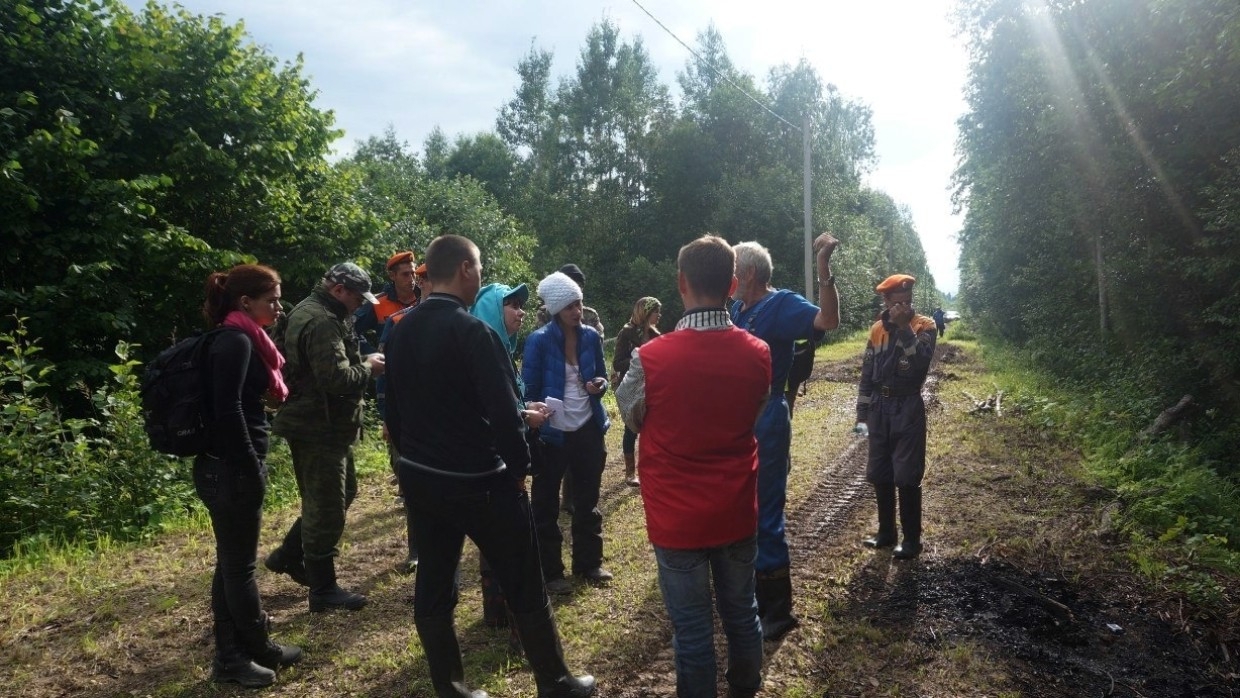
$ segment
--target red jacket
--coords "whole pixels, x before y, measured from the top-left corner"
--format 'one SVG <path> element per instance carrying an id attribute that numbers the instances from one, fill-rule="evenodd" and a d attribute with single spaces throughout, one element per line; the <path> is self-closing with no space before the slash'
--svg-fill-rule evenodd
<path id="1" fill-rule="evenodd" d="M 730 327 L 716 330 L 681 329 L 649 341 L 638 351 L 645 378 L 645 415 L 639 442 L 643 499 L 649 539 L 656 546 L 675 549 L 697 549 L 726 545 L 754 535 L 757 527 L 757 477 L 758 455 L 754 426 L 771 384 L 771 355 L 766 343 L 742 330 Z"/>

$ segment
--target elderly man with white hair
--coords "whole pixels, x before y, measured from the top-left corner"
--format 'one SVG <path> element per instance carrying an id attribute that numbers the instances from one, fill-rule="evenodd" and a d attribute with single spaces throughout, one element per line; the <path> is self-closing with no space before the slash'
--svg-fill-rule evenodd
<path id="1" fill-rule="evenodd" d="M 770 348 L 772 368 L 771 398 L 759 419 L 756 432 L 759 448 L 758 495 L 758 555 L 755 565 L 757 598 L 764 639 L 776 640 L 799 623 L 792 613 L 792 591 L 789 573 L 790 559 L 785 534 L 785 509 L 787 478 L 790 467 L 791 417 L 783 391 L 793 359 L 795 340 L 820 336 L 839 325 L 839 300 L 830 266 L 830 257 L 840 242 L 828 233 L 822 233 L 814 242 L 818 279 L 818 306 L 790 290 L 777 290 L 770 285 L 773 267 L 769 251 L 757 242 L 746 242 L 735 245 L 737 286 L 731 311 L 732 323 L 765 341 Z"/>

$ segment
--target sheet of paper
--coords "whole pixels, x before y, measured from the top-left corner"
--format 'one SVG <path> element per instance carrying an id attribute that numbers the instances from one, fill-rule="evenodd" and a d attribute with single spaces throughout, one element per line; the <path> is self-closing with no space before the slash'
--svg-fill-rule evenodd
<path id="1" fill-rule="evenodd" d="M 565 427 L 563 404 L 560 399 L 548 396 L 544 401 L 547 406 L 550 413 L 548 421 L 548 426 L 562 431 Z"/>

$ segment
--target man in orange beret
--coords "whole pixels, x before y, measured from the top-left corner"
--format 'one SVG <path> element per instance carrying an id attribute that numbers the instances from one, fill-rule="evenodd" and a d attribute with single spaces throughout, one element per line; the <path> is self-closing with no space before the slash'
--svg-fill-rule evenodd
<path id="1" fill-rule="evenodd" d="M 904 273 L 889 276 L 875 288 L 883 297 L 884 309 L 879 320 L 872 326 L 864 355 L 857 405 L 857 433 L 869 433 L 869 454 L 866 478 L 875 487 L 879 525 L 877 536 L 864 541 L 869 548 L 888 548 L 896 545 L 896 492 L 898 487 L 900 523 L 904 538 L 892 555 L 897 559 L 917 558 L 921 551 L 921 481 L 925 471 L 926 417 L 921 392 L 935 350 L 936 330 L 933 319 L 916 313 L 912 303 L 915 278 Z"/>
<path id="2" fill-rule="evenodd" d="M 399 251 L 390 256 L 385 266 L 389 282 L 377 297 L 377 303 L 364 305 L 356 311 L 354 328 L 364 355 L 371 352 L 383 353 L 388 329 L 402 314 L 415 307 L 421 297 L 421 291 L 417 284 L 416 258 L 412 251 Z M 411 522 L 407 526 L 408 555 L 405 560 L 396 566 L 399 571 L 410 573 L 416 569 L 418 555 Z M 375 384 L 377 404 L 381 418 L 384 414 L 386 379 L 381 377 Z M 404 497 L 398 488 L 397 493 L 398 506 L 404 506 Z M 384 425 L 384 439 L 387 440 L 386 425 Z M 425 264 L 418 268 L 425 274 Z M 392 466 L 395 472 L 395 463 L 393 459 Z"/>
<path id="3" fill-rule="evenodd" d="M 379 339 L 378 335 L 388 317 L 401 310 L 416 305 L 420 297 L 415 278 L 415 254 L 411 251 L 401 251 L 391 255 L 386 264 L 386 270 L 389 281 L 382 293 L 377 295 L 378 303 L 361 306 L 355 314 L 355 329 L 360 341 L 363 355 L 375 352 Z"/>

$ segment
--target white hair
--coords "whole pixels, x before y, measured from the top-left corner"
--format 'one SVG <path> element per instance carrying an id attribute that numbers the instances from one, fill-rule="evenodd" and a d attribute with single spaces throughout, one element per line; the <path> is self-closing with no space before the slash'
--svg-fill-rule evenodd
<path id="1" fill-rule="evenodd" d="M 746 270 L 753 269 L 755 276 L 755 280 L 762 285 L 769 283 L 773 270 L 773 265 L 769 250 L 755 241 L 737 243 L 733 248 L 736 255 L 736 268 L 738 277 Z"/>

